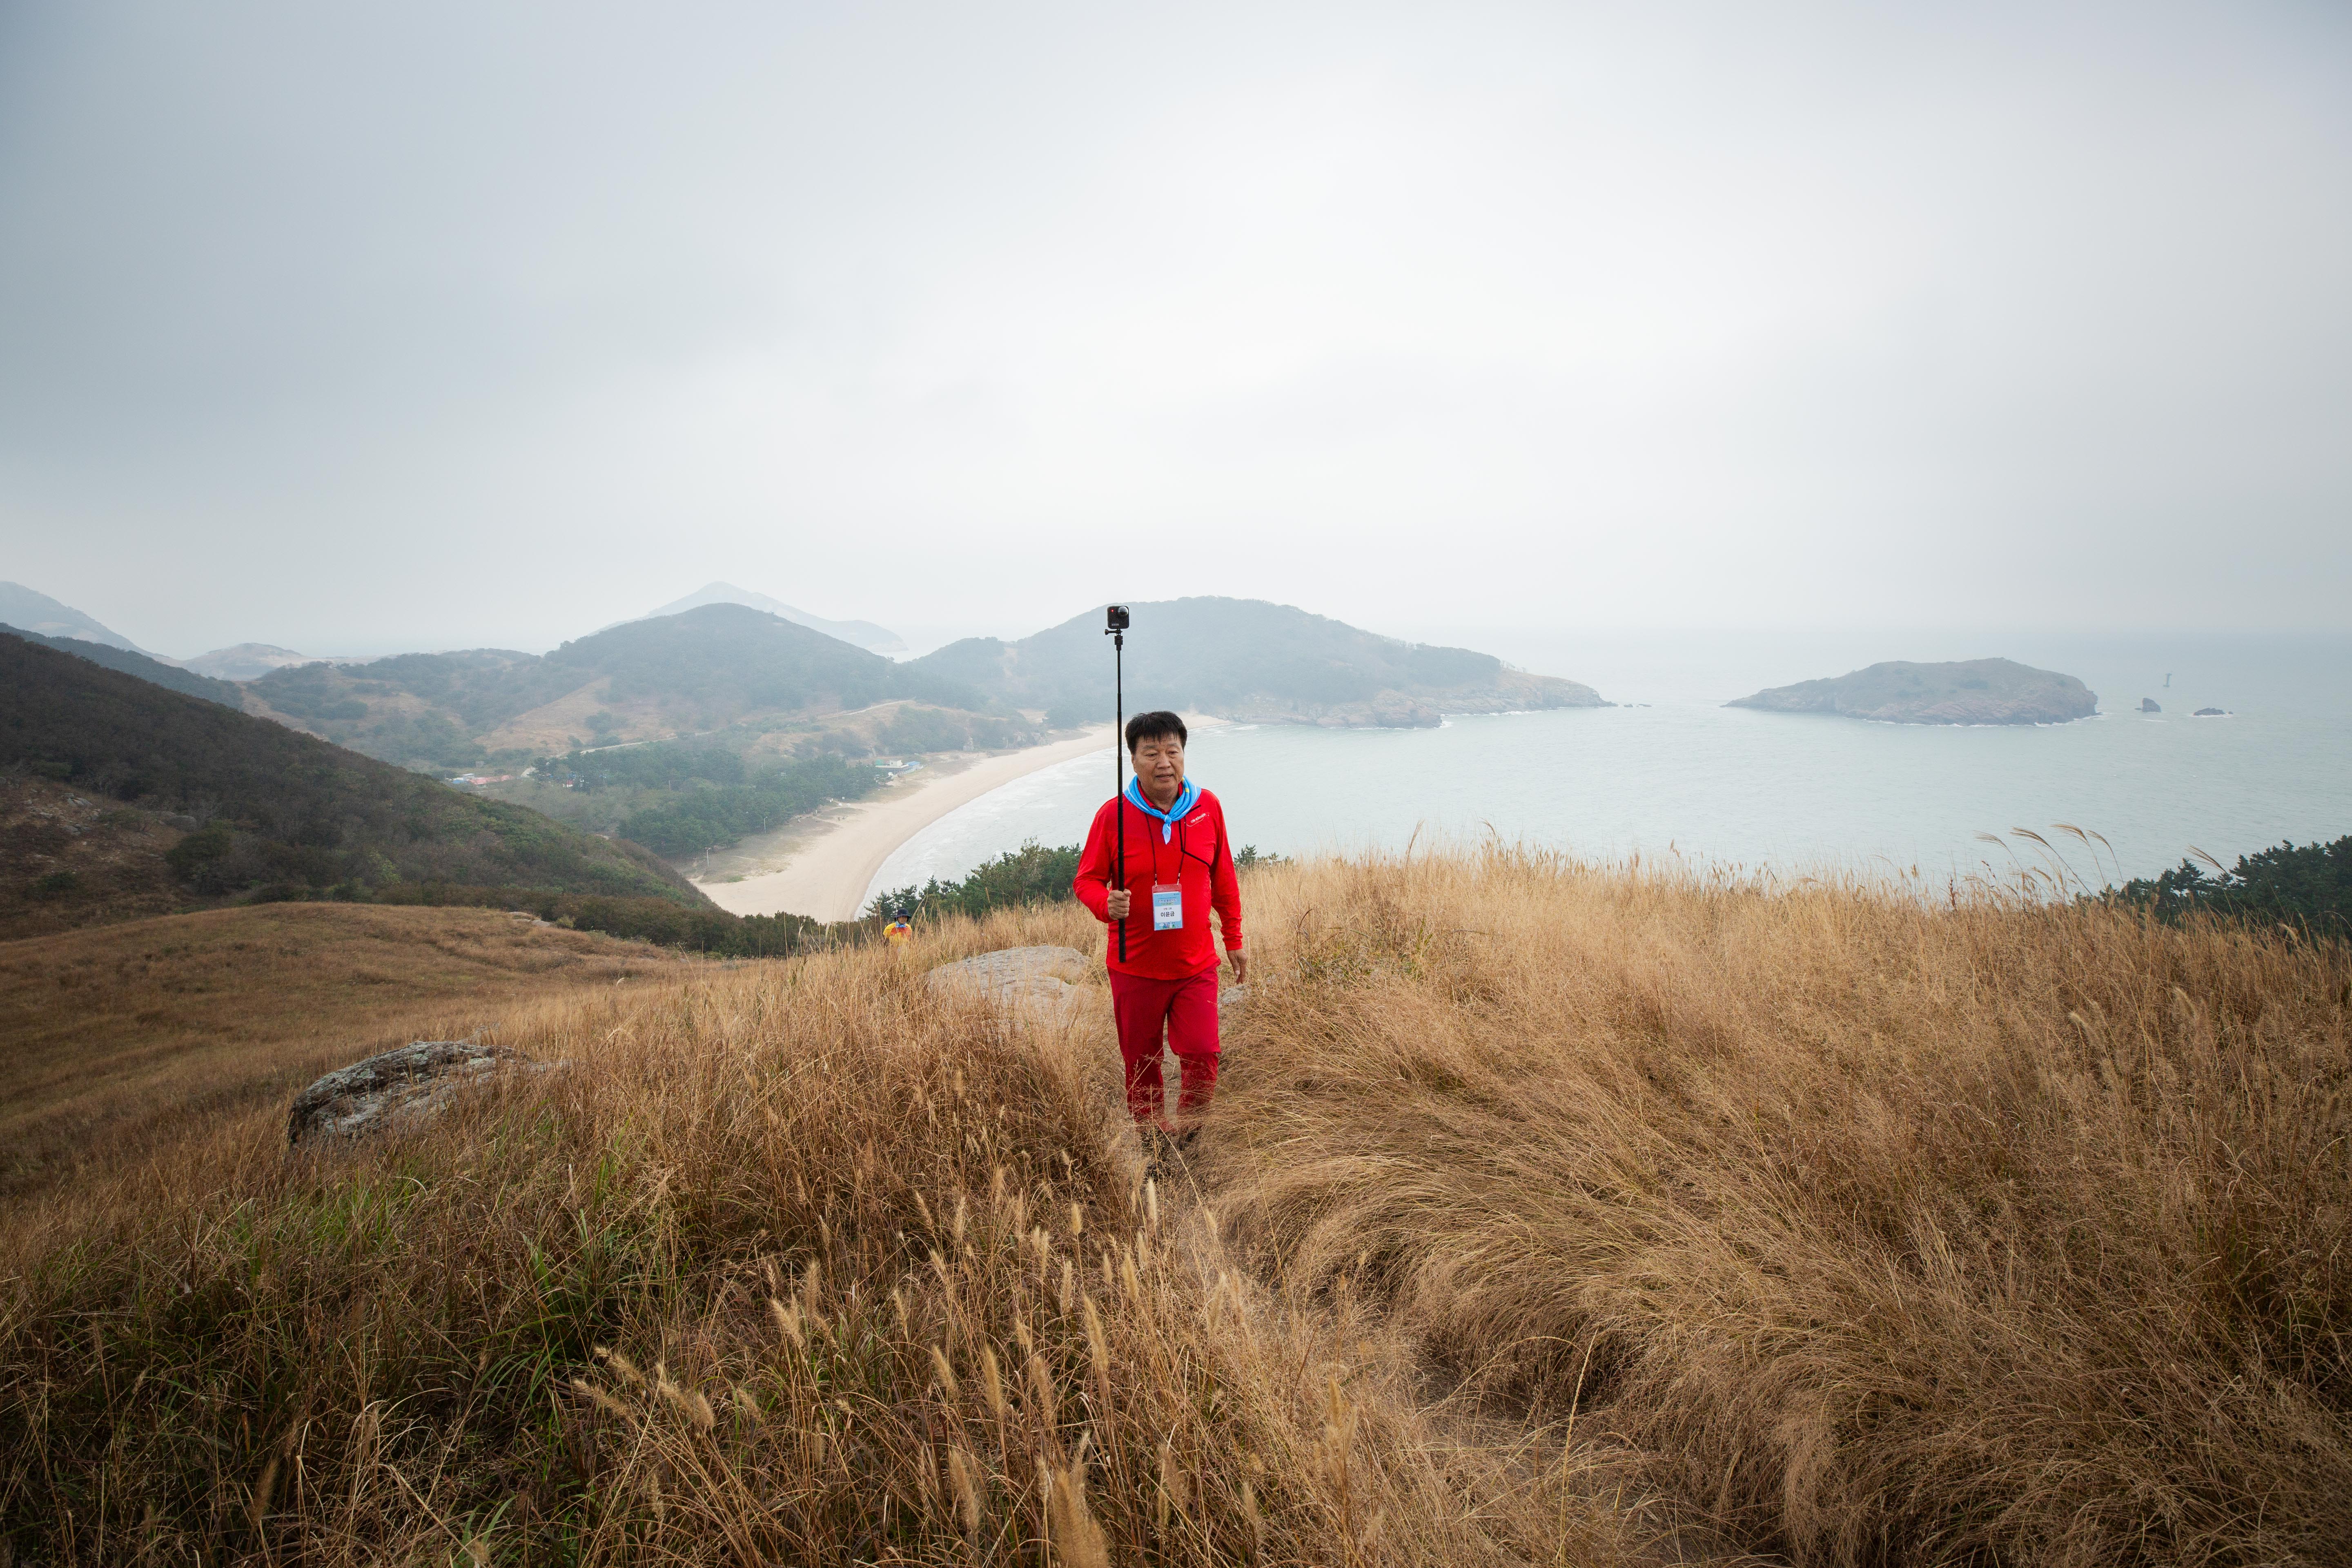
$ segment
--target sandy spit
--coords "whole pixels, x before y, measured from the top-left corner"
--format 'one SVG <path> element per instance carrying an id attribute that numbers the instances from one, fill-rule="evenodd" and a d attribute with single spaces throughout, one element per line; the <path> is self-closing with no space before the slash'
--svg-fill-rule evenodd
<path id="1" fill-rule="evenodd" d="M 900 779 L 878 798 L 838 807 L 834 824 L 804 840 L 781 868 L 732 880 L 696 883 L 717 905 L 738 914 L 796 913 L 828 921 L 856 919 L 867 887 L 890 855 L 923 827 L 995 788 L 1045 767 L 1111 747 L 1112 727 L 1104 725 L 1077 737 L 986 759 L 961 771 L 937 774 L 928 768 Z"/>

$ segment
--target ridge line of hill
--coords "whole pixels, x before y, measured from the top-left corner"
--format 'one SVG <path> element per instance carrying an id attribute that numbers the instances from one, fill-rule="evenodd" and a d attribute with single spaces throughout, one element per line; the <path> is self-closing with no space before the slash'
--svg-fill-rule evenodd
<path id="1" fill-rule="evenodd" d="M 491 647 L 390 655 L 365 660 L 295 660 L 260 670 L 251 665 L 291 657 L 252 644 L 215 652 L 253 654 L 231 689 L 170 661 L 98 660 L 172 688 L 218 700 L 389 763 L 450 773 L 610 745 L 748 727 L 762 732 L 902 699 L 1015 725 L 1067 728 L 1097 716 L 1112 695 L 1095 610 L 1021 638 L 969 637 L 916 658 L 895 661 L 857 644 L 883 631 L 868 623 L 835 623 L 740 602 L 740 592 L 716 584 L 649 616 L 614 624 L 539 654 Z M 1434 726 L 1446 714 L 1607 705 L 1589 685 L 1517 669 L 1477 650 L 1414 643 L 1272 601 L 1209 595 L 1135 604 L 1127 669 L 1137 705 L 1171 707 L 1253 722 L 1389 727 Z M 25 589 L 26 603 L 79 626 L 89 617 Z M 740 595 L 737 602 L 691 603 L 719 590 Z"/>
<path id="2" fill-rule="evenodd" d="M 1271 601 L 1213 596 L 1131 603 L 1125 666 L 1129 709 L 1161 707 L 1253 722 L 1344 727 L 1432 727 L 1449 712 L 1489 712 L 1608 705 L 1595 689 L 1580 682 L 1513 669 L 1495 656 L 1463 648 L 1412 643 Z M 1100 606 L 1024 638 L 964 638 L 912 661 L 1021 707 L 1041 709 L 1056 727 L 1108 710 L 1113 701 L 1111 660 L 1104 657 Z"/>
<path id="3" fill-rule="evenodd" d="M 180 666 L 168 664 L 138 651 L 87 639 L 52 636 L 13 626 L 0 626 L 0 631 L 166 689 L 236 710 L 243 706 L 244 693 L 234 682 L 203 675 Z"/>
<path id="4" fill-rule="evenodd" d="M 523 806 L 467 795 L 428 778 L 268 721 L 8 634 L 0 635 L 0 765 L 25 781 L 67 786 L 90 820 L 58 819 L 50 847 L 19 846 L 48 887 L 42 896 L 64 922 L 107 810 L 127 811 L 142 831 L 162 830 L 142 853 L 169 868 L 168 883 L 196 900 L 305 897 L 373 898 L 402 886 L 447 885 L 662 900 L 695 910 L 710 907 L 692 885 L 645 849 L 576 831 Z M 7 888 L 20 916 L 32 891 Z"/>

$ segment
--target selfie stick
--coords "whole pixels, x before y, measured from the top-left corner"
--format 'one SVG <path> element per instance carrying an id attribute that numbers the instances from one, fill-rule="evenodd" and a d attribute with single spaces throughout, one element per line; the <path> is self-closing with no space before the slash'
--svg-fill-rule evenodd
<path id="1" fill-rule="evenodd" d="M 1120 751 L 1123 742 L 1123 634 L 1131 622 L 1127 606 L 1113 605 L 1107 608 L 1107 633 L 1113 637 L 1115 652 L 1115 725 L 1114 744 L 1117 837 L 1115 842 L 1115 873 L 1119 889 L 1126 890 L 1124 847 L 1124 767 Z M 1126 938 L 1128 922 L 1121 919 L 1116 931 L 1118 957 L 1121 963 L 1127 962 Z"/>

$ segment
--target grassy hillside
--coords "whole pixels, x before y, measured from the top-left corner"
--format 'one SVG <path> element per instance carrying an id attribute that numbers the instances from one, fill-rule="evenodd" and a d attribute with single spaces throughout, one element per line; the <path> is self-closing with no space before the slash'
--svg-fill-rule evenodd
<path id="1" fill-rule="evenodd" d="M 269 711 L 352 749 L 395 763 L 450 769 L 478 766 L 499 755 L 512 762 L 585 745 L 702 733 L 764 716 L 822 713 L 860 708 L 891 698 L 915 698 L 964 708 L 986 705 L 972 688 L 886 658 L 773 615 L 738 605 L 711 605 L 673 616 L 624 624 L 563 645 L 544 657 L 502 650 L 407 655 L 360 664 L 314 664 L 270 672 L 249 684 L 253 696 Z"/>
<path id="2" fill-rule="evenodd" d="M 1555 1411 L 1582 1402 L 1594 1427 L 1630 1446 L 1642 1484 L 1700 1502 L 1741 1541 L 1811 1562 L 2341 1563 L 2352 1540 L 2352 953 L 2207 922 L 2171 928 L 2128 910 L 2029 908 L 1986 897 L 1942 910 L 1836 888 L 1770 898 L 1732 883 L 1639 881 L 1504 854 L 1475 861 L 1332 867 L 1265 890 L 1257 929 L 1295 932 L 1251 1036 L 1264 1044 L 1224 1108 L 1233 1133 L 1202 1163 L 1209 1185 L 1295 1286 L 1369 1291 L 1435 1356 L 1500 1396 Z"/>
<path id="3" fill-rule="evenodd" d="M 215 679 L 169 665 L 134 651 L 78 638 L 48 636 L 13 626 L 0 627 L 0 636 L 9 636 L 79 658 L 179 692 L 236 708 L 242 706 L 242 692 L 231 682 Z"/>
<path id="4" fill-rule="evenodd" d="M 167 854 L 184 836 L 166 813 L 121 803 L 19 770 L 0 770 L 0 941 L 174 911 L 190 905 L 192 891 L 173 875 Z"/>
<path id="5" fill-rule="evenodd" d="M 482 648 L 454 653 L 403 655 L 353 666 L 313 663 L 271 670 L 247 685 L 263 710 L 351 749 L 396 763 L 453 770 L 478 765 L 488 754 L 478 738 L 523 714 L 562 697 L 583 684 L 578 674 L 524 653 Z"/>
<path id="6" fill-rule="evenodd" d="M 1253 600 L 1202 597 L 1132 605 L 1135 626 L 1128 639 L 1126 673 L 1129 711 L 1160 706 L 1262 721 L 1435 724 L 1441 713 L 1598 705 L 1599 694 L 1579 683 L 1507 669 L 1498 659 L 1472 650 L 1404 643 L 1288 606 Z M 1017 642 L 970 637 L 912 662 L 1018 706 L 1047 710 L 1056 723 L 1076 723 L 1111 711 L 1113 691 L 1112 658 L 1099 608 Z"/>
<path id="7" fill-rule="evenodd" d="M 161 854 L 177 882 L 197 895 L 215 898 L 260 891 L 278 897 L 334 890 L 356 897 L 395 883 L 444 882 L 703 902 L 691 887 L 644 851 L 579 833 L 520 807 L 467 797 L 437 783 L 286 729 L 13 637 L 0 637 L 0 765 L 68 784 L 90 797 L 201 819 Z"/>
<path id="8" fill-rule="evenodd" d="M 0 1215 L 0 1523 L 18 1561 L 99 1562 L 133 1537 L 151 1556 L 251 1561 L 1318 1563 L 2340 1563 L 2352 1539 L 2352 960 L 2345 949 L 2100 906 L 2028 907 L 1983 891 L 1935 909 L 1904 894 L 1818 884 L 1795 893 L 1500 853 L 1254 869 L 1255 997 L 1229 1024 L 1225 1085 L 1186 1179 L 1147 1188 L 1123 1131 L 1102 985 L 1084 984 L 1072 1024 L 1010 1027 L 919 983 L 921 963 L 1024 942 L 1097 940 L 1069 905 L 936 924 L 910 961 L 874 949 L 513 1006 L 487 1033 L 570 1069 L 498 1089 L 440 1130 L 340 1156 L 284 1157 L 280 1107 L 262 1106 Z"/>
<path id="9" fill-rule="evenodd" d="M 694 962 L 646 946 L 473 909 L 394 909 L 347 905 L 270 904 L 145 921 L 0 944 L 0 1194 L 14 1195 L 63 1180 L 95 1156 L 112 1163 L 224 1116 L 275 1108 L 321 1072 L 412 1039 L 466 1037 L 499 1017 L 512 1002 L 587 987 L 603 996 L 617 983 L 676 976 Z"/>

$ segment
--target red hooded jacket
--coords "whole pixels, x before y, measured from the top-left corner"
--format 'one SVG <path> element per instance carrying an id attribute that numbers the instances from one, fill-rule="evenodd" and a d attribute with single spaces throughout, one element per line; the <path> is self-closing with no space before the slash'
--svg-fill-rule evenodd
<path id="1" fill-rule="evenodd" d="M 1123 962 L 1116 930 L 1108 934 L 1107 961 L 1109 970 L 1153 979 L 1181 979 L 1214 969 L 1220 961 L 1209 931 L 1209 913 L 1213 907 L 1227 951 L 1242 949 L 1244 939 L 1236 874 L 1221 805 L 1213 794 L 1202 789 L 1194 806 L 1166 841 L 1161 837 L 1163 825 L 1129 805 L 1125 809 L 1126 886 L 1131 895 Z M 1074 882 L 1075 896 L 1098 919 L 1108 922 L 1107 898 L 1117 882 L 1114 849 L 1121 803 L 1116 798 L 1102 805 L 1093 821 Z M 1174 882 L 1182 888 L 1183 922 L 1181 930 L 1154 931 L 1151 895 L 1154 885 Z"/>

